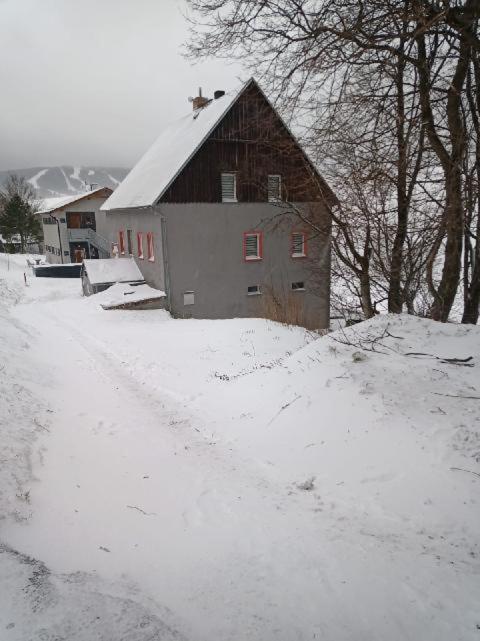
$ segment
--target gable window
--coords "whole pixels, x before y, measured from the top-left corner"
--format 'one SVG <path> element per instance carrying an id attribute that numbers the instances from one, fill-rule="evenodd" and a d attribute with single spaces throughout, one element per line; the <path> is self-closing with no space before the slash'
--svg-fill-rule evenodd
<path id="1" fill-rule="evenodd" d="M 252 285 L 247 287 L 247 295 L 251 296 L 252 295 L 257 295 L 261 294 L 261 289 L 259 285 Z"/>
<path id="2" fill-rule="evenodd" d="M 305 285 L 303 281 L 300 281 L 296 282 L 292 282 L 291 287 L 292 290 L 295 291 L 305 291 Z"/>
<path id="3" fill-rule="evenodd" d="M 137 234 L 137 250 L 139 260 L 144 258 L 143 249 L 143 233 L 139 232 Z"/>
<path id="4" fill-rule="evenodd" d="M 119 248 L 120 254 L 125 254 L 125 243 L 124 232 L 125 231 L 121 230 L 119 232 Z"/>
<path id="5" fill-rule="evenodd" d="M 304 232 L 298 232 L 294 231 L 296 232 L 292 232 L 291 258 L 299 258 L 306 257 L 307 254 L 306 249 L 306 237 Z"/>
<path id="6" fill-rule="evenodd" d="M 133 247 L 132 234 L 132 230 L 128 229 L 127 232 L 127 245 L 128 253 L 129 255 L 133 255 Z"/>
<path id="7" fill-rule="evenodd" d="M 153 233 L 148 231 L 147 236 L 147 254 L 148 260 L 152 262 L 155 260 L 154 253 L 154 246 Z"/>
<path id="8" fill-rule="evenodd" d="M 244 235 L 244 258 L 246 261 L 259 260 L 263 258 L 263 237 L 261 232 L 245 232 Z"/>
<path id="9" fill-rule="evenodd" d="M 237 202 L 236 177 L 236 173 L 221 173 L 221 190 L 222 202 Z"/>
<path id="10" fill-rule="evenodd" d="M 268 202 L 277 202 L 281 200 L 281 175 L 268 175 L 267 189 L 268 193 Z"/>

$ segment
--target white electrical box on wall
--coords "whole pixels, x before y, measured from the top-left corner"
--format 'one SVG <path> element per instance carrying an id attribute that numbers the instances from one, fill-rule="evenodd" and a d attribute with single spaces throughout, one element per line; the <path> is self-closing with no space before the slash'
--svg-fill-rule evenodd
<path id="1" fill-rule="evenodd" d="M 194 305 L 195 300 L 195 295 L 193 291 L 187 291 L 185 292 L 184 293 L 184 304 L 185 306 L 190 305 Z"/>

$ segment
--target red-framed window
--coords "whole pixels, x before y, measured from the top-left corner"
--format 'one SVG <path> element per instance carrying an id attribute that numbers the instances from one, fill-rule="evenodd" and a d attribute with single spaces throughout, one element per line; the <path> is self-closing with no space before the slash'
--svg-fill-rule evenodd
<path id="1" fill-rule="evenodd" d="M 144 258 L 143 249 L 143 233 L 141 232 L 137 232 L 137 252 L 139 260 Z"/>
<path id="2" fill-rule="evenodd" d="M 307 242 L 306 233 L 302 231 L 293 231 L 291 235 L 291 258 L 303 258 L 307 257 Z"/>
<path id="3" fill-rule="evenodd" d="M 253 232 L 245 232 L 243 238 L 243 253 L 245 261 L 250 261 L 261 260 L 263 257 L 263 233 L 255 231 Z"/>
<path id="4" fill-rule="evenodd" d="M 120 254 L 125 254 L 125 237 L 124 232 L 125 231 L 121 230 L 119 232 L 119 250 Z"/>
<path id="5" fill-rule="evenodd" d="M 128 229 L 127 230 L 127 250 L 129 255 L 133 257 L 133 234 L 132 230 Z"/>
<path id="6" fill-rule="evenodd" d="M 155 260 L 154 251 L 154 241 L 153 234 L 152 232 L 148 232 L 146 236 L 147 238 L 147 254 L 148 260 L 153 262 Z"/>

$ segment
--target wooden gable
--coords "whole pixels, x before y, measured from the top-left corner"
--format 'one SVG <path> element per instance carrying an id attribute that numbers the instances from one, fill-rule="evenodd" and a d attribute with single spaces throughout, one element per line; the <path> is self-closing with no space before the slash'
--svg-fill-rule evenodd
<path id="1" fill-rule="evenodd" d="M 332 193 L 259 88 L 255 82 L 251 81 L 219 123 L 165 192 L 160 201 L 166 203 L 199 202 L 221 202 L 221 173 L 235 172 L 237 177 L 237 197 L 239 202 L 268 202 L 268 175 L 281 175 L 282 200 L 294 202 L 307 202 L 330 201 L 333 197 Z"/>

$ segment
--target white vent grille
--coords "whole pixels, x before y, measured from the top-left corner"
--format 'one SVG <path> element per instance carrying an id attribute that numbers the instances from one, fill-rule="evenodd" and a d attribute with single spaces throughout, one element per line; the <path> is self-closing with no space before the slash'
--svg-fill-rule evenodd
<path id="1" fill-rule="evenodd" d="M 259 233 L 254 233 L 250 234 L 245 234 L 245 259 L 248 260 L 256 259 L 260 258 L 260 250 Z"/>
<path id="2" fill-rule="evenodd" d="M 222 202 L 237 202 L 236 187 L 236 175 L 233 173 L 221 173 L 221 184 Z"/>
<path id="3" fill-rule="evenodd" d="M 281 175 L 268 175 L 268 202 L 276 202 L 281 200 Z"/>
<path id="4" fill-rule="evenodd" d="M 302 257 L 306 255 L 305 250 L 305 235 L 302 233 L 294 232 L 292 235 L 292 257 Z"/>

